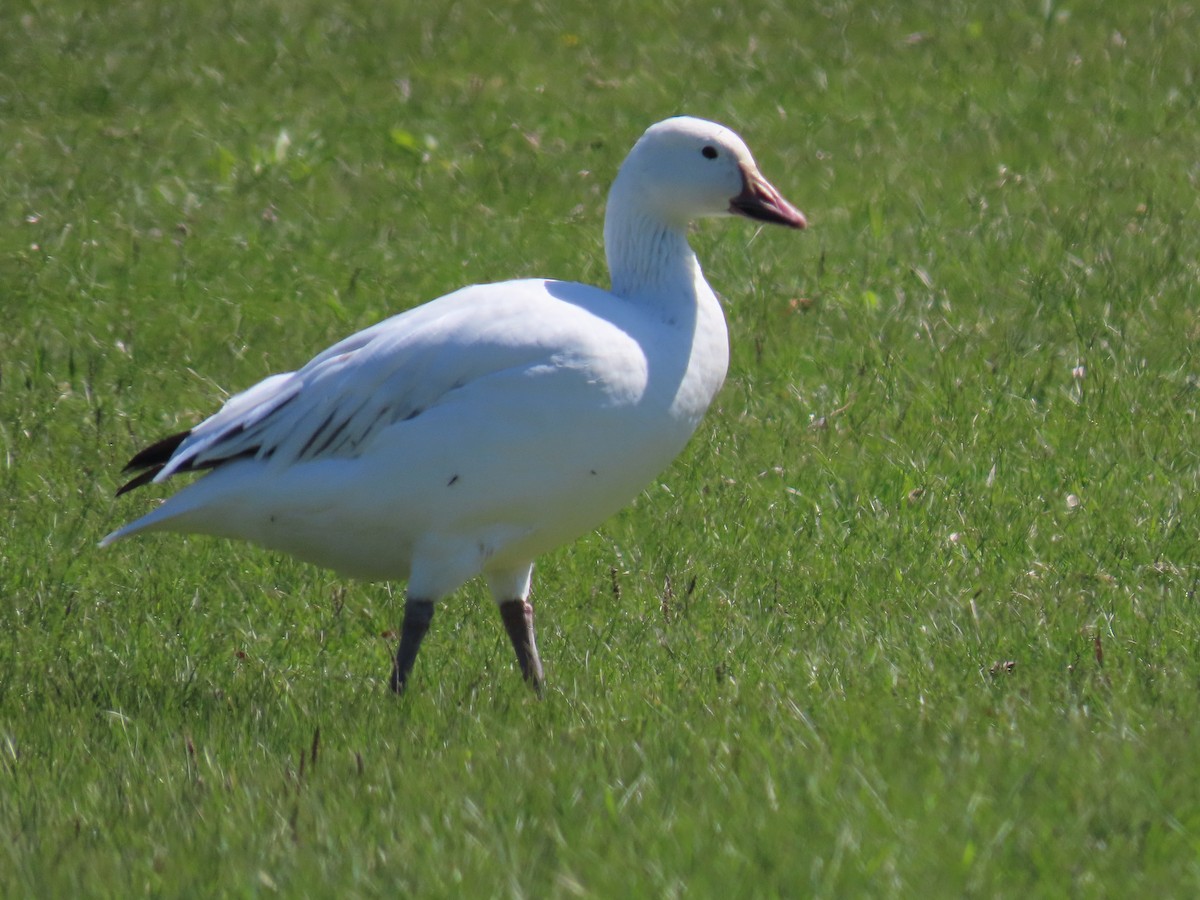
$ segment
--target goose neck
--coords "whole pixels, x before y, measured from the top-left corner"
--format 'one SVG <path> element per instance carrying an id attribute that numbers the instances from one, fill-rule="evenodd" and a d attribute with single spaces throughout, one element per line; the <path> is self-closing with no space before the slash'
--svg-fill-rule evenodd
<path id="1" fill-rule="evenodd" d="M 703 283 L 703 276 L 696 258 L 687 240 L 686 228 L 667 223 L 632 204 L 621 203 L 619 197 L 611 197 L 605 223 L 605 246 L 614 294 L 628 299 L 647 298 L 694 297 L 698 283 Z"/>

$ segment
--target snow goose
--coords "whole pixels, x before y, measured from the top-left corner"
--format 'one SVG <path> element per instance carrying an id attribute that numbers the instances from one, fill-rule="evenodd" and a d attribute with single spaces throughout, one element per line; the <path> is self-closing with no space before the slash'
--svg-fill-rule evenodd
<path id="1" fill-rule="evenodd" d="M 604 235 L 612 289 L 552 280 L 519 280 L 467 287 L 378 323 L 330 347 L 297 371 L 274 375 L 228 400 L 218 412 L 186 432 L 167 437 L 134 456 L 125 471 L 140 471 L 117 494 L 185 472 L 209 471 L 151 512 L 103 538 L 102 546 L 143 531 L 200 533 L 247 540 L 363 580 L 407 579 L 407 596 L 390 686 L 403 691 L 438 601 L 481 574 L 497 604 L 524 678 L 540 691 L 543 678 L 529 599 L 534 558 L 587 532 L 630 501 L 679 454 L 723 383 L 729 357 L 724 314 L 687 241 L 687 227 L 697 217 L 735 214 L 802 230 L 806 218 L 763 178 L 743 140 L 721 124 L 680 116 L 650 126 L 621 165 L 608 197 Z"/>

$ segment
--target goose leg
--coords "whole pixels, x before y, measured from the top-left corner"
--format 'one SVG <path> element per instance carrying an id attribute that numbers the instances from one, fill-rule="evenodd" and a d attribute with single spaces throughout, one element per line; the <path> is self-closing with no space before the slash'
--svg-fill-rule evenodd
<path id="1" fill-rule="evenodd" d="M 499 604 L 500 613 L 516 654 L 517 660 L 525 680 L 541 697 L 543 680 L 543 668 L 536 645 L 534 625 L 534 613 L 532 605 L 526 600 L 516 599 Z"/>
<path id="2" fill-rule="evenodd" d="M 403 693 L 421 644 L 429 628 L 434 613 L 434 602 L 427 600 L 410 598 L 406 600 L 404 617 L 401 628 L 401 639 L 396 655 L 390 685 L 394 693 Z"/>

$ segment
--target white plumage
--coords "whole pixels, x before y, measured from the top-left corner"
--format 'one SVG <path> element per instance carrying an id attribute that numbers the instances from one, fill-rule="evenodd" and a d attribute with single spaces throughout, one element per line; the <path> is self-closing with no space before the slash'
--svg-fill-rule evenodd
<path id="1" fill-rule="evenodd" d="M 528 597 L 534 557 L 588 531 L 631 499 L 679 454 L 726 376 L 728 342 L 724 316 L 686 240 L 687 225 L 696 217 L 736 213 L 803 229 L 805 218 L 763 179 L 742 140 L 715 123 L 681 116 L 648 128 L 622 165 L 609 196 L 604 233 L 613 289 L 557 281 L 523 280 L 468 287 L 388 319 L 332 346 L 296 372 L 275 375 L 229 400 L 219 412 L 186 433 L 167 438 L 133 458 L 128 469 L 147 469 L 122 491 L 191 470 L 212 469 L 150 513 L 103 538 L 103 545 L 149 529 L 201 533 L 249 540 L 361 579 L 408 579 L 408 597 L 392 687 L 403 688 L 437 601 L 482 573 L 501 611 L 524 675 L 537 687 L 542 678 Z"/>

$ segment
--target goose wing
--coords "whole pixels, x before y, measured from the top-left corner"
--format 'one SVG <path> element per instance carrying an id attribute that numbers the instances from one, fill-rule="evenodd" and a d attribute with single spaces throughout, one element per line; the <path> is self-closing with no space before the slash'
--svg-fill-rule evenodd
<path id="1" fill-rule="evenodd" d="M 230 398 L 218 412 L 193 428 L 157 442 L 133 457 L 125 471 L 143 470 L 118 493 L 183 472 L 213 468 L 235 459 L 252 457 L 283 467 L 311 460 L 361 455 L 381 429 L 398 421 L 415 418 L 450 394 L 492 374 L 537 366 L 581 368 L 601 350 L 609 358 L 630 340 L 616 326 L 586 309 L 590 304 L 564 301 L 561 286 L 552 294 L 541 280 L 469 287 L 374 325 L 328 348 L 297 371 L 274 375 Z M 600 290 L 569 284 L 587 301 L 595 294 L 616 301 Z"/>

